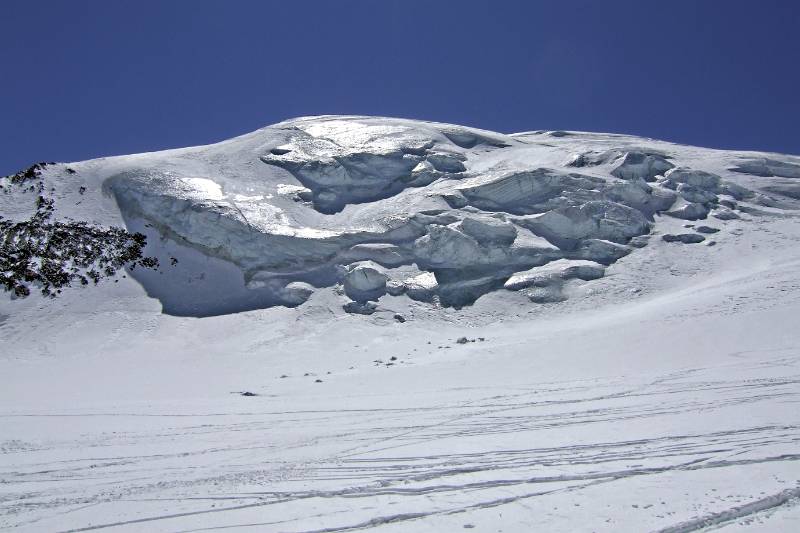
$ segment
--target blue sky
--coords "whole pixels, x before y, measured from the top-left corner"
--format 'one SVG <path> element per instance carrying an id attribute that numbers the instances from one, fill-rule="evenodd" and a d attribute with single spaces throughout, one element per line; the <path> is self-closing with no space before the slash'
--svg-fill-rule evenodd
<path id="1" fill-rule="evenodd" d="M 366 114 L 408 117 L 458 123 L 506 132 L 536 129 L 571 129 L 628 133 L 711 147 L 765 150 L 800 154 L 800 68 L 800 2 L 767 0 L 505 1 L 323 0 L 241 1 L 171 0 L 127 2 L 123 1 L 33 1 L 4 3 L 2 10 L 3 44 L 0 49 L 0 174 L 10 173 L 39 160 L 68 161 L 215 142 L 293 116 L 316 114 Z"/>

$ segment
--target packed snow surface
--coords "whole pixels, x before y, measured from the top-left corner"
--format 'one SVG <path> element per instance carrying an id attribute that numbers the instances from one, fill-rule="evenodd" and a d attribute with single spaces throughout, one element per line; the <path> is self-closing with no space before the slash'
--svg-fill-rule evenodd
<path id="1" fill-rule="evenodd" d="M 800 530 L 800 218 L 800 158 L 777 154 L 711 150 L 622 135 L 537 131 L 509 135 L 447 124 L 375 117 L 327 116 L 293 119 L 215 145 L 47 166 L 0 181 L 0 215 L 9 223 L 31 220 L 42 204 L 52 211 L 52 220 L 145 234 L 144 255 L 158 266 L 110 273 L 95 285 L 64 287 L 56 298 L 41 297 L 34 282 L 27 298 L 4 296 L 0 307 L 0 527 L 21 531 L 206 531 L 218 529 L 265 531 L 456 531 L 693 531 L 711 527 L 785 532 Z"/>

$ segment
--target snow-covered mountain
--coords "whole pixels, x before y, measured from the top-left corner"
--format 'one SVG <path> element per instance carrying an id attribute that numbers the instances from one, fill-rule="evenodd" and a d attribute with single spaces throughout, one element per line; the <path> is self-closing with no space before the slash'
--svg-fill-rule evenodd
<path id="1" fill-rule="evenodd" d="M 96 529 L 191 531 L 228 527 L 266 531 L 424 530 L 685 531 L 724 526 L 793 531 L 800 521 L 799 415 L 800 158 L 779 154 L 709 150 L 631 136 L 561 131 L 533 131 L 508 135 L 447 124 L 375 117 L 325 116 L 290 120 L 214 145 L 70 163 L 41 164 L 0 180 L 0 276 L 7 293 L 0 303 L 0 526 L 28 531 L 82 531 Z"/>

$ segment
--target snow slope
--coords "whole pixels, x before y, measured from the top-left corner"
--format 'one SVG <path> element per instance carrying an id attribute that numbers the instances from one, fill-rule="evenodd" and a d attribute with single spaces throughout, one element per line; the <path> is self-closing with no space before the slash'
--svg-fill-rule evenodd
<path id="1" fill-rule="evenodd" d="M 48 166 L 41 172 L 42 194 L 53 200 L 54 218 L 141 231 L 148 236 L 144 254 L 159 258 L 158 269 L 137 268 L 88 286 L 65 288 L 57 298 L 4 299 L 0 303 L 0 527 L 23 531 L 200 531 L 224 528 L 259 531 L 453 531 L 696 531 L 705 527 L 790 532 L 800 528 L 800 333 L 800 220 L 797 216 L 800 159 L 786 155 L 710 150 L 621 135 L 546 131 L 506 135 L 445 124 L 367 117 L 298 118 L 211 146 Z M 7 220 L 26 220 L 35 194 L 5 180 L 0 195 L 0 213 Z"/>

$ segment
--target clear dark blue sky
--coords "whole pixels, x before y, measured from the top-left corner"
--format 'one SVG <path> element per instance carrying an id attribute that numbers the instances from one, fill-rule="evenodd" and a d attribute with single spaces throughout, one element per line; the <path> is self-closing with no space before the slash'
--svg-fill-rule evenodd
<path id="1" fill-rule="evenodd" d="M 65 161 L 207 143 L 234 136 L 292 116 L 315 114 L 370 114 L 439 120 L 507 132 L 535 129 L 573 129 L 629 133 L 706 146 L 800 153 L 800 3 L 793 0 L 711 0 L 501 1 L 325 0 L 237 1 L 233 0 L 41 1 L 4 2 L 0 19 L 3 35 L 0 50 L 0 175 L 40 160 Z"/>

